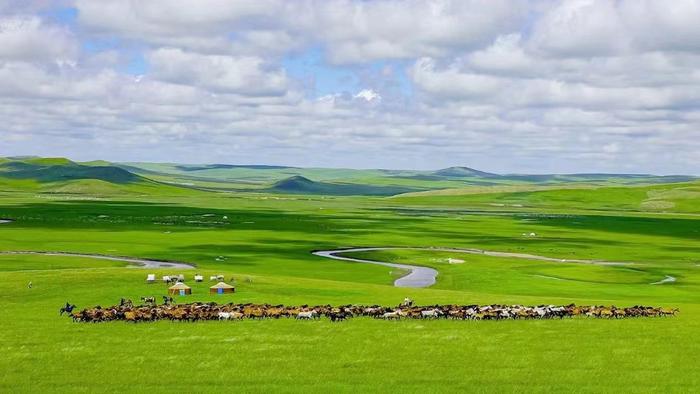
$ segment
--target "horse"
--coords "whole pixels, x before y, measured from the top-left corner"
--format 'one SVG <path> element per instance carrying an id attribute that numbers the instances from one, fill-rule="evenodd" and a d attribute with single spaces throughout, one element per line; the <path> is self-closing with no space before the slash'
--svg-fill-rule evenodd
<path id="1" fill-rule="evenodd" d="M 60 308 L 59 310 L 59 314 L 61 317 L 64 313 L 68 313 L 69 316 L 72 315 L 72 312 L 76 306 L 67 302 L 65 306 Z"/>
<path id="2" fill-rule="evenodd" d="M 220 320 L 239 320 L 243 318 L 244 316 L 242 313 L 238 312 L 218 312 L 217 316 L 219 321 Z"/>
<path id="3" fill-rule="evenodd" d="M 389 320 L 400 320 L 402 316 L 403 317 L 406 314 L 399 310 L 396 311 L 392 312 L 387 312 L 382 315 L 381 316 L 382 319 Z"/>
<path id="4" fill-rule="evenodd" d="M 421 318 L 438 318 L 442 315 L 441 311 L 435 308 L 434 309 L 426 310 L 422 310 L 421 313 Z"/>
<path id="5" fill-rule="evenodd" d="M 331 311 L 326 315 L 330 318 L 331 322 L 337 322 L 346 320 L 347 318 L 352 316 L 350 312 L 341 311 L 337 312 Z"/>
<path id="6" fill-rule="evenodd" d="M 164 305 L 169 305 L 173 303 L 173 298 L 169 296 L 162 296 Z"/>
<path id="7" fill-rule="evenodd" d="M 129 308 L 133 307 L 133 301 L 127 298 L 122 298 L 120 299 L 120 303 L 119 305 L 123 307 L 129 307 Z"/>
<path id="8" fill-rule="evenodd" d="M 156 301 L 155 297 L 141 297 L 141 301 L 146 304 L 151 304 L 155 305 Z"/>
<path id="9" fill-rule="evenodd" d="M 318 313 L 314 310 L 310 310 L 312 311 L 304 311 L 300 312 L 296 315 L 296 319 L 299 320 L 308 320 L 317 319 L 319 318 Z"/>
<path id="10" fill-rule="evenodd" d="M 405 297 L 403 301 L 400 305 L 400 307 L 410 307 L 412 306 L 414 301 L 408 297 Z"/>

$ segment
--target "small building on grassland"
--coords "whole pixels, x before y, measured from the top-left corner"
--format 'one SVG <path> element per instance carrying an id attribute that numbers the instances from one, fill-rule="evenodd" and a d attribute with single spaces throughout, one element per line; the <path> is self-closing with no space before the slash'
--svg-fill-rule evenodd
<path id="1" fill-rule="evenodd" d="M 222 282 L 217 283 L 217 284 L 210 287 L 210 293 L 213 294 L 235 293 L 235 287 L 226 283 Z"/>
<path id="2" fill-rule="evenodd" d="M 191 288 L 183 283 L 179 282 L 174 285 L 168 288 L 168 294 L 171 295 L 178 295 L 182 296 L 186 295 L 191 294 Z"/>
<path id="3" fill-rule="evenodd" d="M 155 274 L 148 274 L 147 277 L 146 282 L 150 284 L 155 283 L 156 279 L 155 278 Z"/>

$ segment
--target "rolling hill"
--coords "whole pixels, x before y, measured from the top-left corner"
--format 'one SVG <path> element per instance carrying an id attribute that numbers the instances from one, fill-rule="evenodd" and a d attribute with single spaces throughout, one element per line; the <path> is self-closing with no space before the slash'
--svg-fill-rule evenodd
<path id="1" fill-rule="evenodd" d="M 441 177 L 460 178 L 468 177 L 485 178 L 498 178 L 502 175 L 481 171 L 467 167 L 450 167 L 433 172 L 433 175 Z"/>
<path id="2" fill-rule="evenodd" d="M 27 160 L 8 160 L 0 164 L 0 176 L 11 179 L 34 180 L 42 183 L 84 179 L 93 179 L 122 184 L 139 181 L 141 177 L 121 168 L 115 166 L 103 165 L 96 166 L 79 164 L 66 159 L 31 159 Z"/>
<path id="3" fill-rule="evenodd" d="M 274 183 L 271 187 L 265 190 L 269 192 L 296 194 L 335 195 L 356 195 L 379 196 L 389 196 L 412 191 L 412 189 L 388 186 L 363 185 L 357 184 L 342 184 L 322 182 L 316 182 L 302 176 L 297 175 Z"/>
<path id="4" fill-rule="evenodd" d="M 112 163 L 100 160 L 81 163 L 62 158 L 10 157 L 0 159 L 0 187 L 4 190 L 26 189 L 50 193 L 88 193 L 92 190 L 99 194 L 150 193 L 167 186 L 170 191 L 238 192 L 346 196 L 356 195 L 375 196 L 392 196 L 409 193 L 410 201 L 419 201 L 415 198 L 437 198 L 444 203 L 458 203 L 476 198 L 455 198 L 460 195 L 508 193 L 513 192 L 529 193 L 544 192 L 550 189 L 588 189 L 592 188 L 672 184 L 696 180 L 697 178 L 683 175 L 661 176 L 642 174 L 498 174 L 461 166 L 432 171 L 367 169 L 306 168 L 271 165 L 133 163 Z M 649 202 L 644 206 L 657 207 L 663 204 Z"/>
<path id="5" fill-rule="evenodd" d="M 469 188 L 517 186 L 559 186 L 568 185 L 593 186 L 638 185 L 683 182 L 698 179 L 691 176 L 660 176 L 639 174 L 497 174 L 462 166 L 445 168 L 435 171 L 333 168 L 306 168 L 271 165 L 140 163 L 136 162 L 112 164 L 136 174 L 161 182 L 212 191 L 247 192 L 302 193 L 340 195 L 389 195 L 407 192 Z"/>
<path id="6" fill-rule="evenodd" d="M 700 181 L 639 186 L 637 185 L 611 186 L 605 187 L 589 185 L 565 184 L 554 186 L 524 186 L 469 188 L 441 190 L 411 193 L 393 197 L 393 201 L 408 205 L 464 207 L 475 207 L 493 209 L 503 208 L 516 209 L 549 209 L 614 210 L 649 212 L 700 213 Z"/>
<path id="7" fill-rule="evenodd" d="M 159 183 L 103 161 L 97 161 L 85 163 L 79 163 L 63 158 L 10 157 L 0 159 L 0 192 L 21 192 L 25 191 L 49 194 L 56 194 L 102 196 L 169 194 L 184 194 L 194 192 L 188 189 Z"/>

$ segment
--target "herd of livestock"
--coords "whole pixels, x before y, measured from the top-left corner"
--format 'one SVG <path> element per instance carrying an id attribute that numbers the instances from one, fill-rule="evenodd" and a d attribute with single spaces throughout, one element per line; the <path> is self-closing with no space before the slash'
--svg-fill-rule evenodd
<path id="1" fill-rule="evenodd" d="M 322 305 L 318 306 L 292 306 L 261 304 L 232 304 L 203 303 L 177 304 L 167 303 L 157 306 L 155 302 L 135 306 L 129 302 L 119 305 L 104 307 L 96 307 L 79 310 L 60 308 L 77 322 L 103 322 L 112 321 L 145 322 L 163 320 L 191 322 L 213 320 L 269 319 L 290 318 L 301 320 L 316 320 L 324 316 L 335 322 L 363 316 L 387 320 L 416 319 L 492 320 L 515 319 L 548 319 L 581 316 L 596 318 L 620 318 L 673 316 L 679 311 L 676 309 L 646 306 L 621 307 L 609 306 L 579 306 L 572 304 L 564 306 L 545 305 L 535 306 L 511 305 L 446 305 L 414 306 L 410 303 L 403 303 L 397 307 L 349 305 L 339 306 Z"/>

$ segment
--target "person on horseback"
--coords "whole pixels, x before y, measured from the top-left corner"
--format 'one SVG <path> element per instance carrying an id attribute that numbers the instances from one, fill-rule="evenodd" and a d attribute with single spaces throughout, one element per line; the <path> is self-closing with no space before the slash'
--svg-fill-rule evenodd
<path id="1" fill-rule="evenodd" d="M 69 313 L 67 314 L 70 315 L 75 307 L 75 305 L 72 305 L 68 302 L 65 303 L 67 304 L 63 307 L 59 309 L 59 313 L 61 316 L 65 313 Z"/>

